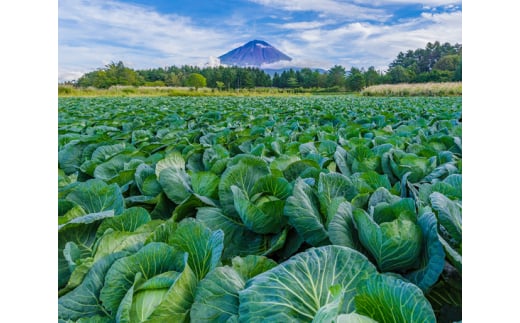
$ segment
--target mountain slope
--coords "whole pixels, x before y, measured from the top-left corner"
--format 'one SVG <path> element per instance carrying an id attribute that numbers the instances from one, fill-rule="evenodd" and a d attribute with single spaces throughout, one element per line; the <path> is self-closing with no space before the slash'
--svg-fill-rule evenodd
<path id="1" fill-rule="evenodd" d="M 259 40 L 253 40 L 240 47 L 236 48 L 219 57 L 221 63 L 226 65 L 249 66 L 254 66 L 258 67 L 264 64 L 269 64 L 284 60 L 291 62 L 292 58 L 283 53 L 265 41 Z"/>

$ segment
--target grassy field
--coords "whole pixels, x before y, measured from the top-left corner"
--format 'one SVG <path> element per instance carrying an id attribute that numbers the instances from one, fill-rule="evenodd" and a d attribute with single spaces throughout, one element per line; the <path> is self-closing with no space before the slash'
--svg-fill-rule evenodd
<path id="1" fill-rule="evenodd" d="M 109 89 L 87 88 L 77 88 L 70 86 L 58 85 L 58 93 L 59 97 L 117 97 L 164 96 L 206 97 L 209 96 L 273 96 L 302 95 L 310 95 L 310 93 L 296 93 L 297 91 L 288 89 L 268 88 L 261 88 L 221 91 L 209 88 L 200 88 L 197 90 L 187 87 L 146 87 L 122 86 L 110 87 Z"/>
<path id="2" fill-rule="evenodd" d="M 58 85 L 58 97 L 153 97 L 170 96 L 175 97 L 179 96 L 192 97 L 225 96 L 234 96 L 238 97 L 247 96 L 276 96 L 335 95 L 390 96 L 458 96 L 462 95 L 462 82 L 452 82 L 450 83 L 392 84 L 377 85 L 368 87 L 360 92 L 326 92 L 326 89 L 305 89 L 301 88 L 293 89 L 263 88 L 232 90 L 225 90 L 221 91 L 209 88 L 201 88 L 197 90 L 187 87 L 153 87 L 115 86 L 108 89 L 86 88 L 78 88 L 67 85 Z"/>
<path id="3" fill-rule="evenodd" d="M 407 83 L 397 84 L 389 84 L 375 85 L 366 88 L 360 93 L 365 96 L 458 96 L 462 95 L 462 82 L 447 82 L 445 83 L 427 83 L 411 84 Z"/>

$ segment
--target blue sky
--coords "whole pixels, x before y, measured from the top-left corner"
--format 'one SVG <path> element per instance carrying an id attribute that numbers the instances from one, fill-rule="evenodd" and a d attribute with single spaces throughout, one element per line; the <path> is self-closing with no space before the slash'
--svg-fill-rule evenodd
<path id="1" fill-rule="evenodd" d="M 289 66 L 322 68 L 327 69 L 336 64 L 349 68 L 373 66 L 384 70 L 400 51 L 425 47 L 428 42 L 462 43 L 462 1 L 440 0 L 377 0 L 373 1 L 345 0 L 216 0 L 179 1 L 111 0 L 59 0 L 58 13 L 58 81 L 77 79 L 84 73 L 100 68 L 113 61 L 123 61 L 127 66 L 137 69 L 142 69 L 186 64 L 203 66 L 212 57 L 217 57 L 253 39 L 265 40 L 294 59 Z M 280 64 L 270 67 L 285 67 Z"/>

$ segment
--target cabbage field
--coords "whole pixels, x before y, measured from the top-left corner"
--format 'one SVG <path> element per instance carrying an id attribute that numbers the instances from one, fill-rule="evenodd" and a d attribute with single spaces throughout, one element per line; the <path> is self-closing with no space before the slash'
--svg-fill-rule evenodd
<path id="1" fill-rule="evenodd" d="M 305 97 L 245 97 L 60 98 L 58 102 L 58 317 L 60 322 L 456 322 L 462 318 L 462 97 L 379 98 L 339 96 Z"/>

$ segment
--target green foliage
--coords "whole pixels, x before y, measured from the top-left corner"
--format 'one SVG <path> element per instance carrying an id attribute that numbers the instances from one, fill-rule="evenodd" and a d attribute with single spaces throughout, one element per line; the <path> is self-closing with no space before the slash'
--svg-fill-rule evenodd
<path id="1" fill-rule="evenodd" d="M 388 71 L 387 76 L 390 81 L 390 83 L 406 83 L 412 81 L 415 76 L 415 73 L 411 70 L 404 67 L 400 65 L 396 65 L 398 66 L 393 67 Z"/>
<path id="2" fill-rule="evenodd" d="M 358 69 L 353 67 L 350 71 L 349 74 L 346 79 L 346 83 L 348 87 L 351 91 L 361 91 L 365 86 L 365 77 L 362 72 Z"/>
<path id="3" fill-rule="evenodd" d="M 198 73 L 193 73 L 189 75 L 186 81 L 186 83 L 188 86 L 195 87 L 196 90 L 201 87 L 205 87 L 206 85 L 206 78 L 202 75 Z"/>
<path id="4" fill-rule="evenodd" d="M 334 246 L 317 247 L 298 254 L 287 261 L 270 270 L 259 275 L 248 281 L 243 291 L 239 293 L 240 302 L 239 311 L 240 319 L 250 323 L 261 320 L 276 321 L 312 321 L 319 311 L 333 302 L 336 314 L 352 312 L 355 308 L 353 300 L 356 294 L 355 286 L 364 279 L 377 273 L 375 267 L 361 254 L 354 250 L 344 247 Z M 334 302 L 336 298 L 335 293 L 339 302 Z"/>
<path id="5" fill-rule="evenodd" d="M 462 59 L 462 56 L 457 54 L 453 54 L 455 55 L 447 55 L 443 56 L 434 64 L 433 69 L 437 70 L 450 71 L 455 71 L 457 68 Z"/>
<path id="6" fill-rule="evenodd" d="M 334 65 L 328 72 L 327 86 L 331 87 L 336 86 L 341 88 L 345 86 L 346 78 L 346 72 L 345 68 L 339 65 Z"/>
<path id="7" fill-rule="evenodd" d="M 180 322 L 217 321 L 222 322 L 257 321 L 374 322 L 457 321 L 461 319 L 462 249 L 462 130 L 460 97 L 373 98 L 352 96 L 301 97 L 250 97 L 59 98 L 58 114 L 58 319 L 63 322 Z M 366 75 L 364 71 L 352 69 L 353 74 Z"/>
<path id="8" fill-rule="evenodd" d="M 125 66 L 123 62 L 119 61 L 118 63 L 113 62 L 107 65 L 102 69 L 93 72 L 87 73 L 78 79 L 77 84 L 78 86 L 85 87 L 92 86 L 98 88 L 108 88 L 114 85 L 131 85 L 135 86 L 140 85 L 144 82 L 134 70 Z"/>

